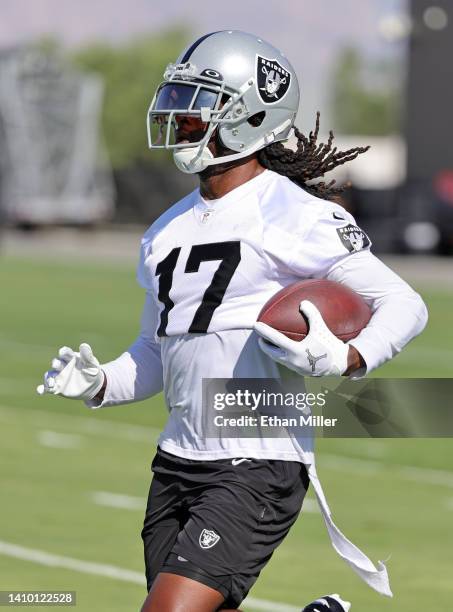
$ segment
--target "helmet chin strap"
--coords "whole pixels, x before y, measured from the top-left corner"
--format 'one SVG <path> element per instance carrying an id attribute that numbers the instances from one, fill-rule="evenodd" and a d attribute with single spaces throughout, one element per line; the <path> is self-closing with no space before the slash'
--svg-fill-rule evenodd
<path id="1" fill-rule="evenodd" d="M 187 148 L 175 149 L 173 153 L 173 157 L 175 164 L 180 171 L 188 174 L 192 174 L 201 172 L 209 165 L 209 161 L 214 160 L 214 156 L 206 145 L 200 155 L 197 151 L 197 148 Z"/>
<path id="2" fill-rule="evenodd" d="M 266 135 L 257 141 L 254 145 L 239 153 L 218 157 L 214 157 L 208 147 L 204 144 L 201 152 L 198 147 L 189 147 L 174 150 L 173 154 L 174 162 L 178 169 L 185 173 L 190 174 L 199 173 L 206 169 L 210 165 L 222 164 L 231 161 L 237 160 L 248 156 L 276 140 L 276 136 L 290 126 L 292 122 L 288 119 L 274 130 L 271 135 Z"/>

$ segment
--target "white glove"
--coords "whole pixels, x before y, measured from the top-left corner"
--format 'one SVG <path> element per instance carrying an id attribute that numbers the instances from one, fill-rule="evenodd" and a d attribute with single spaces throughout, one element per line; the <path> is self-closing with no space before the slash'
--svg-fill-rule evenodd
<path id="1" fill-rule="evenodd" d="M 301 341 L 295 341 L 290 339 L 283 334 L 264 323 L 260 322 L 255 323 L 254 328 L 257 333 L 262 336 L 259 340 L 259 347 L 272 359 L 303 376 L 326 376 L 330 375 L 341 376 L 346 370 L 348 357 L 349 345 L 336 338 L 326 325 L 317 307 L 308 300 L 300 302 L 300 312 L 307 317 L 309 325 L 309 331 L 305 339 Z"/>
<path id="2" fill-rule="evenodd" d="M 345 612 L 349 612 L 349 611 L 351 607 L 351 603 L 347 601 L 342 600 L 339 594 L 332 594 L 334 595 L 330 595 L 330 597 L 339 603 L 344 608 Z"/>
<path id="3" fill-rule="evenodd" d="M 307 606 L 302 612 L 308 609 L 312 610 L 327 611 L 327 609 L 331 610 L 329 604 L 326 600 L 326 597 L 335 601 L 340 604 L 341 608 L 344 612 L 349 612 L 351 607 L 351 603 L 347 601 L 342 600 L 338 594 L 332 594 L 334 595 L 325 596 L 318 599 Z"/>
<path id="4" fill-rule="evenodd" d="M 62 347 L 59 351 L 58 358 L 53 359 L 50 369 L 44 375 L 44 384 L 37 387 L 37 392 L 41 395 L 47 393 L 58 395 L 71 399 L 91 400 L 100 390 L 104 382 L 104 374 L 97 359 L 93 354 L 91 347 L 87 343 L 82 343 L 79 348 L 80 352 L 76 352 L 68 347 Z"/>

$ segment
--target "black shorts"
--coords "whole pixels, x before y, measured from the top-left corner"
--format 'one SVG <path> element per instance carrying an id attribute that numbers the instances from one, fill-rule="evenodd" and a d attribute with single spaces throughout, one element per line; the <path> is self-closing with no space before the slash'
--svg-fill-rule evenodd
<path id="1" fill-rule="evenodd" d="M 256 580 L 260 572 L 284 538 L 300 512 L 309 482 L 305 466 L 299 462 L 251 459 L 245 461 L 226 459 L 208 461 L 190 460 L 172 455 L 159 448 L 151 466 L 155 476 L 151 484 L 142 534 L 143 538 L 148 591 L 159 572 L 169 572 L 188 577 L 217 590 L 223 595 L 227 606 L 235 608 L 241 603 Z"/>

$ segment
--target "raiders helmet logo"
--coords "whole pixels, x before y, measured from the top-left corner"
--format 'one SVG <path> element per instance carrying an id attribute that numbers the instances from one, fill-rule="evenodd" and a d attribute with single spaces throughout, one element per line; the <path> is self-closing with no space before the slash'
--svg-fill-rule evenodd
<path id="1" fill-rule="evenodd" d="M 365 248 L 372 243 L 366 233 L 357 226 L 352 224 L 349 224 L 336 230 L 339 237 L 342 243 L 349 252 L 356 252 Z"/>
<path id="2" fill-rule="evenodd" d="M 257 55 L 256 67 L 257 85 L 257 90 L 260 97 L 265 104 L 272 104 L 278 102 L 285 96 L 289 88 L 291 77 L 290 72 L 284 68 L 277 60 L 265 58 L 261 56 Z"/>
<path id="3" fill-rule="evenodd" d="M 206 549 L 212 548 L 220 540 L 220 536 L 213 531 L 207 529 L 203 529 L 200 535 L 199 540 L 199 544 L 201 548 Z"/>

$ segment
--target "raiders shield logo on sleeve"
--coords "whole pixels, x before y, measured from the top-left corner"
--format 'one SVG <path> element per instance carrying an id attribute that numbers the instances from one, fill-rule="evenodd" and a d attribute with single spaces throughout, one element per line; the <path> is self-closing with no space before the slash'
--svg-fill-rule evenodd
<path id="1" fill-rule="evenodd" d="M 350 252 L 356 252 L 370 246 L 371 242 L 366 233 L 357 226 L 352 224 L 336 229 L 338 235 L 345 248 Z"/>
<path id="2" fill-rule="evenodd" d="M 291 77 L 290 72 L 284 68 L 277 60 L 265 58 L 261 56 L 257 55 L 256 69 L 257 71 L 257 87 L 258 93 L 264 103 L 271 104 L 278 102 L 285 96 L 289 88 Z"/>

